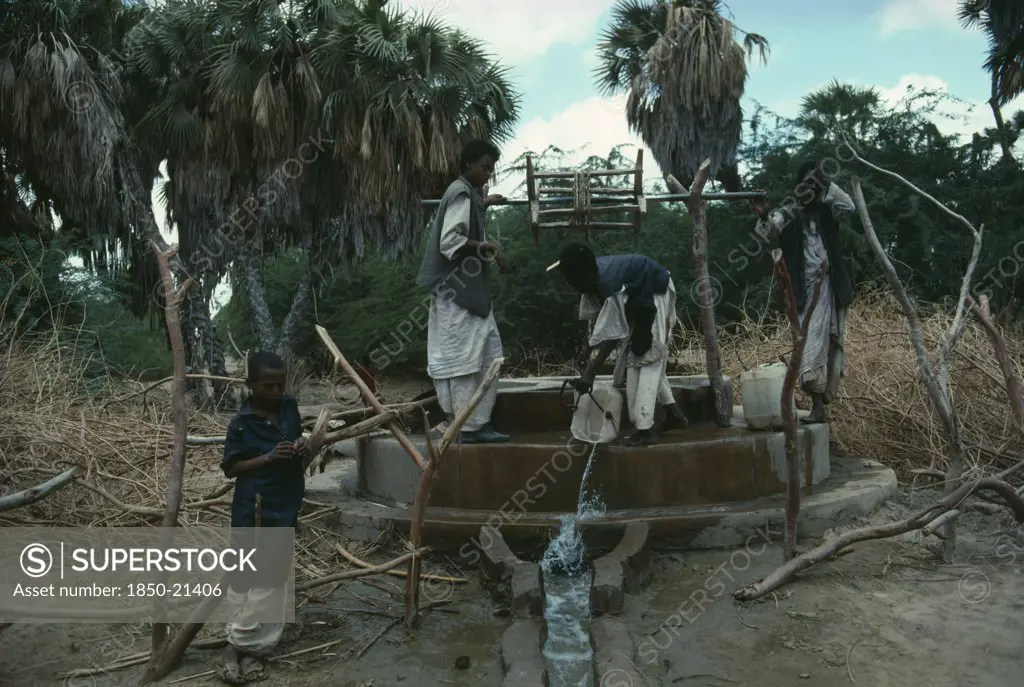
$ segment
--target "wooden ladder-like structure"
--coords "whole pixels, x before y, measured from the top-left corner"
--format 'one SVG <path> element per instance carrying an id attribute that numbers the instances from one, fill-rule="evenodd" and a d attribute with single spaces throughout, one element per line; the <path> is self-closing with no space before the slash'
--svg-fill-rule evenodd
<path id="1" fill-rule="evenodd" d="M 595 171 L 579 170 L 564 172 L 535 172 L 529 155 L 526 161 L 526 179 L 532 231 L 535 242 L 539 246 L 540 229 L 581 229 L 589 234 L 590 229 L 632 229 L 636 241 L 647 212 L 647 202 L 643 189 L 643 150 L 639 149 L 634 169 L 599 170 Z M 633 175 L 633 188 L 622 188 L 591 186 L 590 177 L 612 177 Z M 632 222 L 596 220 L 594 216 L 620 215 L 632 212 Z M 571 186 L 538 187 L 539 179 L 556 179 L 569 181 Z M 559 221 L 542 222 L 545 217 L 566 217 Z M 544 203 L 545 209 L 541 208 L 541 195 L 547 196 Z"/>

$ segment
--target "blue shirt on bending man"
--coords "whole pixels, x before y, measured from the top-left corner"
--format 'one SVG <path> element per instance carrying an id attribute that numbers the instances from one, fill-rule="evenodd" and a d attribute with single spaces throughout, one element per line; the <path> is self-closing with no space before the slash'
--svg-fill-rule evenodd
<path id="1" fill-rule="evenodd" d="M 574 289 L 581 294 L 579 317 L 592 323 L 588 346 L 598 351 L 575 386 L 580 393 L 587 393 L 592 389 L 597 370 L 616 348 L 615 385 L 625 385 L 630 419 L 636 431 L 621 441 L 624 445 L 645 446 L 658 442 L 658 431 L 654 428 L 656 406 L 665 408 L 666 418 L 660 429 L 664 431 L 688 426 L 688 420 L 675 401 L 666 373 L 672 330 L 676 323 L 675 303 L 676 293 L 670 273 L 656 261 L 644 255 L 628 254 L 597 257 L 585 244 L 573 243 L 563 249 L 558 260 L 547 269 L 558 269 Z"/>

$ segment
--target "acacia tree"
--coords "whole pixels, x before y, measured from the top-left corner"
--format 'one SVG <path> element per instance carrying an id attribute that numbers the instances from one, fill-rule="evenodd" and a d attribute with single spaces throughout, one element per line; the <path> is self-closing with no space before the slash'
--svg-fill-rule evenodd
<path id="1" fill-rule="evenodd" d="M 595 70 L 598 86 L 604 94 L 628 93 L 626 116 L 630 128 L 638 134 L 652 151 L 662 171 L 672 174 L 688 187 L 704 159 L 712 159 L 711 174 L 728 190 L 738 190 L 740 186 L 736 154 L 742 127 L 741 101 L 747 76 L 747 59 L 757 50 L 763 62 L 767 59 L 768 43 L 761 35 L 739 31 L 723 13 L 725 8 L 722 0 L 618 0 L 612 12 L 611 25 L 603 32 L 598 45 L 600 64 Z M 742 34 L 742 43 L 736 40 L 737 31 Z"/>

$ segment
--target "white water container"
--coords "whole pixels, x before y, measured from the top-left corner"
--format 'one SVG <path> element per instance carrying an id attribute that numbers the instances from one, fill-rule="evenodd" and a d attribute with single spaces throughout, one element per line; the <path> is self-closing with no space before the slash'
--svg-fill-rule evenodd
<path id="1" fill-rule="evenodd" d="M 754 430 L 777 430 L 782 428 L 781 397 L 787 366 L 781 363 L 769 363 L 741 373 L 740 380 L 744 416 L 748 428 Z M 795 401 L 793 408 L 795 414 Z"/>
<path id="2" fill-rule="evenodd" d="M 609 443 L 617 437 L 622 413 L 623 398 L 621 393 L 608 381 L 595 382 L 591 393 L 578 397 L 578 405 L 572 419 L 571 432 L 576 439 L 588 443 Z"/>

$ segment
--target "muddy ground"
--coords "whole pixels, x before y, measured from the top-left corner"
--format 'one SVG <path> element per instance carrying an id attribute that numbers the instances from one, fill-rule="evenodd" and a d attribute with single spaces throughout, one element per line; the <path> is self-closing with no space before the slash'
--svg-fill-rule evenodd
<path id="1" fill-rule="evenodd" d="M 636 664 L 651 685 L 788 687 L 803 684 L 827 687 L 831 685 L 997 687 L 1021 685 L 1021 654 L 1024 647 L 1024 550 L 1011 517 L 969 514 L 961 525 L 959 563 L 944 566 L 934 551 L 938 540 L 919 542 L 916 535 L 858 545 L 852 553 L 813 570 L 759 602 L 739 606 L 729 592 L 768 573 L 781 559 L 777 532 L 767 532 L 771 545 L 757 539 L 734 551 L 657 554 L 650 583 L 638 596 L 627 596 L 625 616 L 637 646 Z M 469 584 L 459 587 L 447 604 L 427 611 L 421 628 L 409 636 L 396 621 L 402 610 L 401 578 L 388 576 L 346 583 L 325 599 L 307 600 L 297 612 L 298 623 L 289 627 L 278 653 L 289 653 L 338 642 L 273 664 L 265 685 L 272 687 L 440 685 L 501 686 L 503 676 L 499 651 L 500 635 L 509 622 L 480 589 L 472 572 Z M 110 687 L 136 684 L 142 667 L 63 679 L 66 670 L 104 667 L 129 654 L 149 648 L 143 626 L 75 625 L 13 625 L 0 633 L 0 686 Z M 160 684 L 218 685 L 215 676 L 194 677 L 214 668 L 219 650 L 190 650 L 184 664 Z M 885 506 L 870 522 L 889 522 L 937 495 L 924 491 Z M 609 674 L 600 687 L 634 687 Z M 440 559 L 429 568 L 440 572 L 446 564 Z M 222 629 L 210 627 L 210 637 Z"/>

